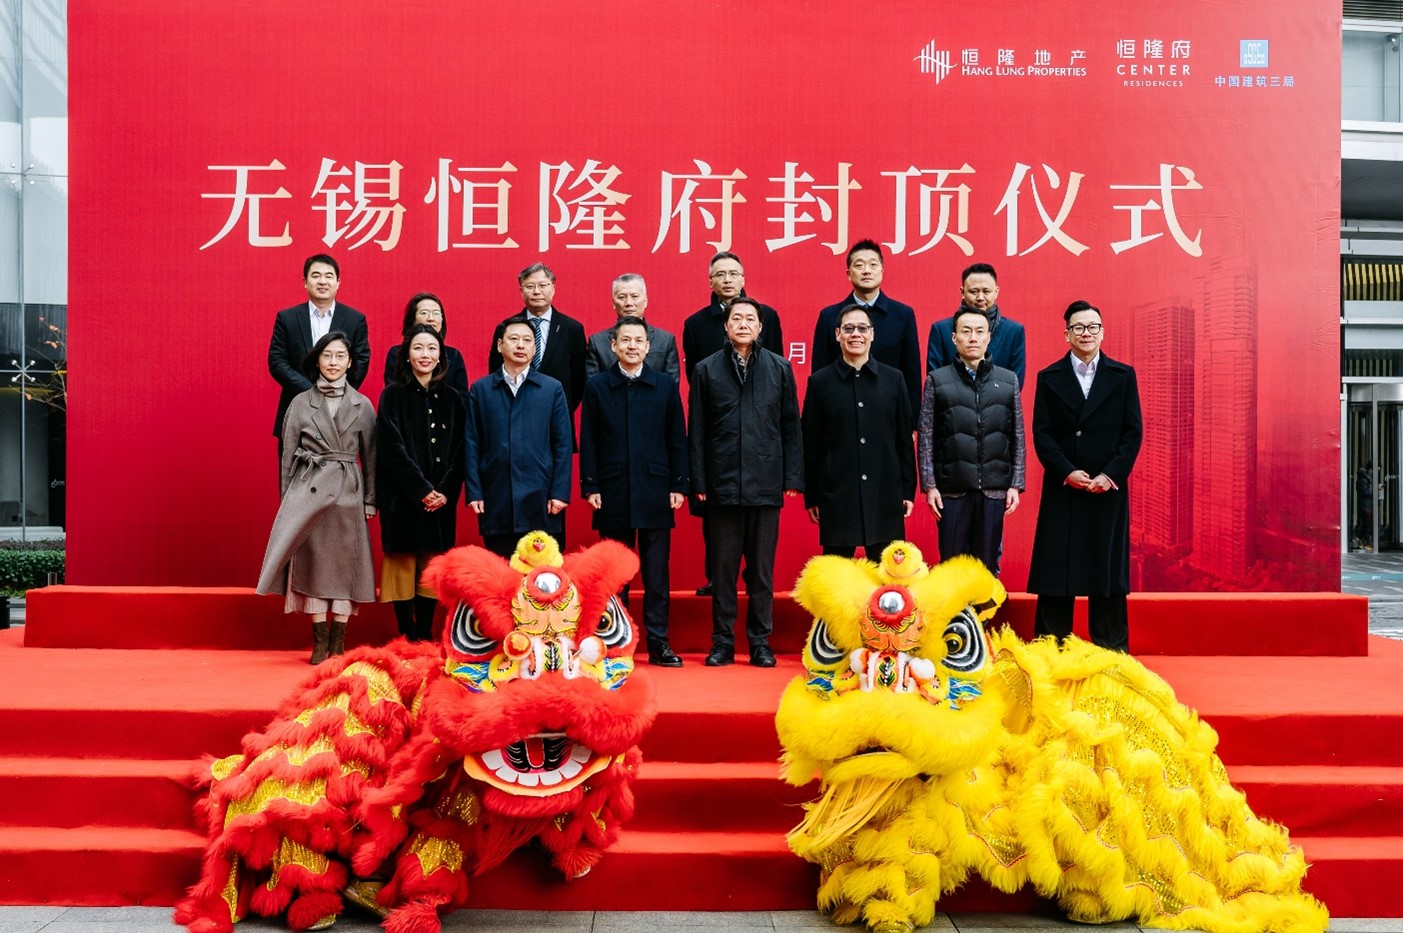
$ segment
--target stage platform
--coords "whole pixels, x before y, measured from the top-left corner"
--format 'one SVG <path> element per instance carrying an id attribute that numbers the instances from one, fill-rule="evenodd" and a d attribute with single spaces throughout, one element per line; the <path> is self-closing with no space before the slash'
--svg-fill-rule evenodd
<path id="1" fill-rule="evenodd" d="M 181 779 L 201 754 L 227 755 L 308 672 L 302 625 L 288 626 L 275 599 L 258 599 L 245 590 L 123 590 L 63 587 L 31 593 L 26 626 L 0 636 L 0 903 L 96 905 L 170 904 L 196 876 L 201 840 L 191 821 L 191 793 Z M 1336 594 L 1189 596 L 1135 597 L 1130 605 L 1133 645 L 1194 644 L 1195 650 L 1146 654 L 1143 659 L 1217 730 L 1229 772 L 1257 812 L 1286 824 L 1313 864 L 1306 885 L 1338 916 L 1403 917 L 1403 644 L 1367 636 L 1366 600 Z M 587 878 L 566 885 L 549 871 L 539 853 L 525 850 L 472 886 L 473 907 L 514 908 L 548 897 L 563 910 L 800 910 L 812 907 L 817 874 L 785 849 L 784 837 L 813 788 L 793 789 L 779 781 L 773 714 L 783 686 L 800 671 L 796 648 L 808 621 L 785 599 L 777 611 L 777 669 L 703 667 L 708 602 L 689 596 L 676 601 L 674 633 L 688 663 L 680 670 L 638 669 L 657 684 L 660 716 L 645 741 L 636 815 L 617 846 Z M 974 883 L 940 902 L 941 910 L 1047 912 L 1051 906 L 1029 893 L 1009 897 Z M 389 615 L 376 608 L 351 626 L 361 640 L 382 640 L 390 635 Z M 1016 594 L 1010 617 L 1019 628 L 1031 605 Z M 89 635 L 97 645 L 72 644 Z"/>

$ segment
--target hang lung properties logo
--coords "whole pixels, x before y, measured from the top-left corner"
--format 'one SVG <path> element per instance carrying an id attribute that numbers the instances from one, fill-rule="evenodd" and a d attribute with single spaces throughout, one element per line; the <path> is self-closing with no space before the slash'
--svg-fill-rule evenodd
<path id="1" fill-rule="evenodd" d="M 956 72 L 963 77 L 1013 79 L 1084 78 L 1088 75 L 1086 50 L 1078 48 L 1022 48 L 991 44 L 985 47 L 967 46 L 958 50 L 958 62 L 954 50 L 937 48 L 937 40 L 932 39 L 913 57 L 922 75 L 932 75 L 937 85 Z"/>
<path id="2" fill-rule="evenodd" d="M 953 69 L 950 50 L 936 48 L 936 40 L 932 39 L 919 53 L 913 60 L 919 63 L 921 73 L 934 75 L 934 83 L 938 84 L 948 76 Z"/>

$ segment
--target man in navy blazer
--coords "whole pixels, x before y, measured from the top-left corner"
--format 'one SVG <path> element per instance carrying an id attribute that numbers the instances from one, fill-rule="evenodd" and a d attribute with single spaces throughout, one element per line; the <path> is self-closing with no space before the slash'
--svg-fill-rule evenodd
<path id="1" fill-rule="evenodd" d="M 1066 336 L 1071 352 L 1038 373 L 1032 425 L 1034 448 L 1045 471 L 1027 589 L 1038 595 L 1034 634 L 1055 636 L 1060 642 L 1071 633 L 1074 598 L 1079 595 L 1089 596 L 1089 633 L 1094 644 L 1114 650 L 1129 652 L 1127 597 L 1130 587 L 1129 519 L 1130 513 L 1128 480 L 1141 446 L 1143 427 L 1135 370 L 1100 353 L 1104 330 L 1100 310 L 1084 301 L 1076 301 L 1065 311 Z"/>
<path id="2" fill-rule="evenodd" d="M 465 499 L 477 517 L 485 548 L 506 558 L 511 555 L 521 535 L 540 529 L 555 536 L 563 552 L 566 546 L 563 513 L 568 503 L 571 479 L 573 431 L 562 384 L 530 367 L 535 348 L 533 329 L 524 315 L 510 318 L 498 327 L 495 344 L 504 364 L 470 386 L 465 436 Z"/>
<path id="3" fill-rule="evenodd" d="M 585 370 L 586 337 L 583 324 L 552 307 L 556 284 L 555 273 L 538 261 L 525 269 L 517 276 L 525 306 L 519 314 L 524 314 L 536 340 L 536 354 L 530 362 L 533 371 L 557 380 L 563 388 L 571 417 L 579 407 L 586 377 Z M 495 342 L 489 351 L 487 370 L 490 374 L 502 368 L 503 358 Z"/>
<path id="4" fill-rule="evenodd" d="M 842 357 L 836 336 L 841 312 L 854 305 L 866 308 L 873 327 L 870 358 L 901 371 L 908 393 L 911 412 L 919 412 L 923 380 L 916 318 L 912 307 L 891 298 L 881 290 L 884 273 L 883 253 L 880 246 L 875 240 L 863 239 L 854 244 L 847 254 L 847 276 L 853 287 L 850 297 L 821 309 L 816 323 L 810 359 L 811 373 L 815 374 Z"/>
<path id="5" fill-rule="evenodd" d="M 593 526 L 603 538 L 617 540 L 638 551 L 644 589 L 643 614 L 650 664 L 678 668 L 682 663 L 669 644 L 670 577 L 669 572 L 670 543 L 675 511 L 681 507 L 689 487 L 689 451 L 677 378 L 645 363 L 650 347 L 649 328 L 639 317 L 621 316 L 612 327 L 611 351 L 617 361 L 587 380 L 580 421 L 580 491 L 593 510 Z"/>
<path id="6" fill-rule="evenodd" d="M 1026 369 L 1026 337 L 1023 325 L 1002 314 L 997 302 L 999 288 L 994 267 L 987 263 L 976 263 L 963 270 L 961 280 L 961 305 L 984 313 L 990 324 L 990 338 L 985 357 L 994 365 L 1011 370 L 1016 374 L 1020 391 L 1024 384 Z M 933 323 L 929 333 L 927 357 L 927 374 L 941 367 L 950 365 L 957 357 L 953 339 L 954 315 Z"/>
<path id="7" fill-rule="evenodd" d="M 288 407 L 294 397 L 312 387 L 312 383 L 302 374 L 303 361 L 317 340 L 329 332 L 344 332 L 350 340 L 351 364 L 348 371 L 348 382 L 358 390 L 368 373 L 371 355 L 366 319 L 360 312 L 335 300 L 339 287 L 339 267 L 334 258 L 326 254 L 317 254 L 305 259 L 303 267 L 304 285 L 310 301 L 279 311 L 276 315 L 268 353 L 268 370 L 281 388 L 273 429 L 281 450 L 282 425 Z"/>

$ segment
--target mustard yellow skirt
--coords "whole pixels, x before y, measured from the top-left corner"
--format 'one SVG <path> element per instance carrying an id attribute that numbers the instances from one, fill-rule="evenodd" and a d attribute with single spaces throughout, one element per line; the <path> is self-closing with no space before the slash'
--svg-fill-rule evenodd
<path id="1" fill-rule="evenodd" d="M 436 555 L 428 553 L 422 554 L 384 554 L 382 558 L 379 602 L 390 602 L 408 600 L 417 595 L 434 598 L 436 594 L 419 584 L 427 562 Z"/>

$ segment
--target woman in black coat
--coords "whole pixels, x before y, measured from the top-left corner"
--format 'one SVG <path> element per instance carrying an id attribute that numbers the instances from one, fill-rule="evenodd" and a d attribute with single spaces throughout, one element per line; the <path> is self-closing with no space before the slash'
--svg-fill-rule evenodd
<path id="1" fill-rule="evenodd" d="M 413 328 L 417 325 L 427 325 L 436 329 L 441 341 L 446 338 L 446 317 L 441 300 L 433 293 L 421 292 L 412 297 L 406 306 L 402 324 L 402 338 L 408 339 Z M 466 367 L 462 354 L 453 347 L 443 344 L 441 356 L 444 363 L 444 381 L 463 401 L 466 406 L 469 386 Z M 387 352 L 384 371 L 384 382 L 387 386 L 398 378 L 399 368 L 404 359 L 402 355 L 405 343 L 390 346 Z"/>
<path id="2" fill-rule="evenodd" d="M 376 476 L 383 552 L 380 601 L 392 602 L 401 634 L 413 641 L 430 640 L 436 599 L 418 583 L 428 559 L 455 546 L 456 505 L 463 482 L 463 440 L 465 409 L 462 399 L 447 385 L 442 343 L 438 331 L 430 324 L 413 325 L 397 352 L 403 362 L 395 380 L 387 385 L 380 398 L 376 437 L 379 457 Z"/>

